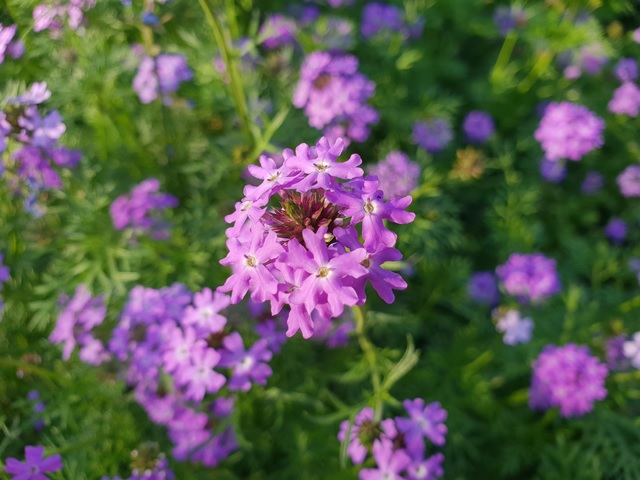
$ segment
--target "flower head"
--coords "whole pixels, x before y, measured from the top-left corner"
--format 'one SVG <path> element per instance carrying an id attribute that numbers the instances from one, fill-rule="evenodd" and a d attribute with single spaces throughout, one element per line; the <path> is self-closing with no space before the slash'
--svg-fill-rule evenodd
<path id="1" fill-rule="evenodd" d="M 6 472 L 12 475 L 13 480 L 46 480 L 49 478 L 43 474 L 62 470 L 62 460 L 60 455 L 55 455 L 45 458 L 44 455 L 44 447 L 40 446 L 25 446 L 25 462 L 21 462 L 14 458 L 8 458 L 6 461 Z"/>
<path id="2" fill-rule="evenodd" d="M 443 118 L 434 118 L 434 119 L 422 122 L 418 122 L 414 124 L 412 138 L 416 144 L 431 154 L 435 154 L 442 150 L 450 143 L 453 138 L 453 131 L 449 122 Z"/>
<path id="3" fill-rule="evenodd" d="M 522 303 L 536 302 L 541 301 L 561 291 L 561 284 L 557 273 L 555 260 L 548 258 L 541 254 L 527 254 L 513 253 L 504 264 L 497 267 L 496 272 L 507 293 L 514 296 Z"/>
<path id="4" fill-rule="evenodd" d="M 604 121 L 581 105 L 569 102 L 555 103 L 551 102 L 546 108 L 540 123 L 534 134 L 535 139 L 539 141 L 547 159 L 551 161 L 566 159 L 577 161 L 590 152 L 602 146 L 604 140 L 602 135 L 604 128 Z"/>
<path id="5" fill-rule="evenodd" d="M 492 117 L 487 112 L 481 111 L 471 111 L 466 116 L 463 123 L 463 129 L 467 139 L 473 143 L 483 143 L 491 137 L 495 131 L 495 125 Z"/>
<path id="6" fill-rule="evenodd" d="M 625 197 L 640 197 L 640 165 L 630 165 L 620 174 L 618 176 L 616 180 L 621 193 Z"/>
<path id="7" fill-rule="evenodd" d="M 529 404 L 532 409 L 546 409 L 556 407 L 560 407 L 560 414 L 565 417 L 578 417 L 590 412 L 593 408 L 595 401 L 604 399 L 607 394 L 605 379 L 608 373 L 607 367 L 591 355 L 587 347 L 573 344 L 568 344 L 559 348 L 549 344 L 538 357 L 533 364 L 533 376 L 529 396 Z"/>

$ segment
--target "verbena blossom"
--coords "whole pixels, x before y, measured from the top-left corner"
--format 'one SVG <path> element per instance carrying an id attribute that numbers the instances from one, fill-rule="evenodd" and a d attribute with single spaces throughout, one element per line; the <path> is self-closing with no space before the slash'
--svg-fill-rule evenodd
<path id="1" fill-rule="evenodd" d="M 501 36 L 505 36 L 512 30 L 525 25 L 529 19 L 527 13 L 522 8 L 513 6 L 500 6 L 495 9 L 493 15 L 493 20 Z"/>
<path id="2" fill-rule="evenodd" d="M 604 233 L 611 242 L 618 245 L 623 243 L 627 235 L 627 225 L 621 218 L 613 217 L 607 224 L 604 229 Z"/>
<path id="3" fill-rule="evenodd" d="M 519 311 L 515 310 L 508 310 L 504 311 L 500 309 L 495 312 L 494 320 L 496 323 L 496 329 L 503 334 L 503 342 L 507 345 L 511 346 L 522 343 L 528 343 L 531 339 L 534 324 L 532 319 L 528 317 L 522 317 Z"/>
<path id="4" fill-rule="evenodd" d="M 606 340 L 604 345 L 605 349 L 605 356 L 607 367 L 613 371 L 624 371 L 629 369 L 631 364 L 629 359 L 625 354 L 624 349 L 624 345 L 627 341 L 627 335 L 621 334 L 610 338 Z"/>
<path id="5" fill-rule="evenodd" d="M 161 54 L 155 57 L 143 57 L 133 80 L 132 87 L 137 94 L 140 101 L 145 104 L 150 103 L 162 94 L 165 105 L 171 102 L 169 95 L 175 93 L 183 82 L 189 81 L 193 79 L 193 73 L 187 63 L 186 57 L 179 54 Z"/>
<path id="6" fill-rule="evenodd" d="M 4 254 L 0 253 L 0 292 L 2 289 L 3 284 L 10 280 L 10 271 L 9 267 L 3 264 L 4 260 Z M 4 307 L 4 303 L 0 297 L 0 320 L 1 320 Z"/>
<path id="7" fill-rule="evenodd" d="M 566 164 L 562 161 L 550 161 L 545 158 L 542 158 L 539 165 L 539 170 L 542 177 L 545 181 L 552 183 L 559 183 L 563 181 L 566 177 L 568 170 Z"/>
<path id="8" fill-rule="evenodd" d="M 73 30 L 77 30 L 84 22 L 84 12 L 93 8 L 96 4 L 96 0 L 56 0 L 51 3 L 44 3 L 37 6 L 33 11 L 34 27 L 34 31 L 50 30 L 52 37 L 56 38 L 60 36 L 65 23 Z"/>
<path id="9" fill-rule="evenodd" d="M 474 143 L 484 143 L 495 133 L 495 124 L 490 114 L 486 112 L 476 110 L 468 113 L 463 122 L 463 130 L 468 141 Z"/>
<path id="10" fill-rule="evenodd" d="M 586 174 L 581 186 L 581 192 L 586 195 L 591 195 L 596 193 L 603 187 L 604 183 L 604 179 L 603 175 L 596 171 L 590 171 Z"/>
<path id="11" fill-rule="evenodd" d="M 7 473 L 11 474 L 13 480 L 47 480 L 49 477 L 44 474 L 54 472 L 61 470 L 63 466 L 61 456 L 57 454 L 44 458 L 44 447 L 40 446 L 25 446 L 25 461 L 22 462 L 14 458 L 7 458 L 5 469 Z"/>
<path id="12" fill-rule="evenodd" d="M 416 163 L 411 161 L 406 153 L 399 151 L 392 151 L 380 162 L 368 168 L 368 173 L 377 177 L 379 182 L 380 189 L 384 191 L 386 199 L 408 195 L 417 187 L 421 171 L 420 166 Z"/>
<path id="13" fill-rule="evenodd" d="M 372 2 L 366 4 L 363 11 L 361 23 L 361 32 L 364 38 L 369 38 L 378 37 L 383 39 L 387 39 L 394 34 L 399 36 L 404 39 L 421 35 L 422 31 L 422 20 L 418 20 L 415 25 L 409 25 L 404 18 L 404 13 L 401 9 L 394 5 L 378 2 Z"/>
<path id="14" fill-rule="evenodd" d="M 168 238 L 170 224 L 162 219 L 160 214 L 163 210 L 177 206 L 179 201 L 172 195 L 159 192 L 160 184 L 159 180 L 152 178 L 142 182 L 132 189 L 130 193 L 117 197 L 110 206 L 110 212 L 115 230 L 132 229 L 135 235 L 148 235 L 157 240 L 163 240 Z"/>
<path id="15" fill-rule="evenodd" d="M 154 422 L 167 427 L 169 437 L 173 443 L 172 455 L 179 460 L 189 460 L 213 468 L 238 447 L 233 431 L 226 421 L 233 411 L 234 399 L 225 395 L 226 389 L 247 391 L 256 383 L 264 385 L 272 370 L 265 364 L 272 356 L 265 338 L 246 348 L 238 332 L 231 331 L 227 320 L 219 313 L 229 305 L 229 299 L 205 289 L 194 296 L 180 283 L 158 290 L 137 286 L 132 291 L 109 341 L 109 349 L 115 360 L 120 362 L 123 376 L 134 390 L 136 399 Z"/>
<path id="16" fill-rule="evenodd" d="M 638 64 L 636 60 L 632 58 L 622 58 L 617 63 L 614 68 L 614 73 L 617 79 L 622 82 L 626 82 L 635 81 L 638 77 Z"/>
<path id="17" fill-rule="evenodd" d="M 93 365 L 99 365 L 110 358 L 101 341 L 96 338 L 92 332 L 97 327 L 101 325 L 106 316 L 106 308 L 103 296 L 93 297 L 86 286 L 82 284 L 77 287 L 73 298 L 63 297 L 61 302 L 63 309 L 56 321 L 56 326 L 48 338 L 53 344 L 63 344 L 63 360 L 68 360 L 76 346 L 80 346 L 79 355 L 80 359 L 86 363 Z"/>
<path id="18" fill-rule="evenodd" d="M 42 212 L 37 203 L 39 193 L 48 190 L 62 188 L 62 179 L 57 169 L 75 168 L 81 158 L 81 153 L 62 146 L 58 143 L 66 128 L 57 109 L 44 114 L 40 105 L 52 95 L 45 82 L 33 83 L 27 92 L 20 96 L 8 99 L 5 111 L 0 111 L 0 154 L 5 150 L 9 142 L 13 142 L 17 145 L 10 157 L 2 159 L 5 163 L 0 162 L 0 174 L 8 170 L 12 175 L 10 186 L 16 196 L 24 198 L 24 210 L 40 217 Z"/>
<path id="19" fill-rule="evenodd" d="M 591 355 L 587 347 L 572 344 L 559 347 L 548 345 L 533 363 L 533 374 L 531 386 L 529 393 L 529 404 L 532 409 L 539 410 L 545 410 L 550 408 L 559 407 L 561 417 L 579 417 L 589 412 L 593 409 L 595 401 L 602 400 L 607 397 L 607 390 L 605 386 L 605 380 L 608 374 L 608 368 L 596 358 Z"/>
<path id="20" fill-rule="evenodd" d="M 272 158 L 260 156 L 260 166 L 249 165 L 250 174 L 263 182 L 257 186 L 248 185 L 244 190 L 245 196 L 236 206 L 235 212 L 224 218 L 233 225 L 227 230 L 229 254 L 220 262 L 232 268 L 232 274 L 218 291 L 231 292 L 231 303 L 238 303 L 249 291 L 252 300 L 258 302 L 269 301 L 273 315 L 278 314 L 285 305 L 289 306 L 287 335 L 291 336 L 300 330 L 306 339 L 314 334 L 313 312 L 326 319 L 339 317 L 347 306 L 363 305 L 366 300 L 365 285 L 368 280 L 384 301 L 391 304 L 394 300 L 394 290 L 407 288 L 401 276 L 382 268 L 383 262 L 400 260 L 403 256 L 394 247 L 397 236 L 386 227 L 384 220 L 402 224 L 411 222 L 415 215 L 404 210 L 412 202 L 409 196 L 384 201 L 384 193 L 380 188 L 376 177 L 363 177 L 360 155 L 354 154 L 345 162 L 337 161 L 345 146 L 340 138 L 333 144 L 323 137 L 314 148 L 302 143 L 294 151 L 287 149 L 283 151 L 284 163 L 278 167 Z M 361 226 L 362 243 L 356 227 Z"/>
<path id="21" fill-rule="evenodd" d="M 630 165 L 620 174 L 618 176 L 616 180 L 621 194 L 625 197 L 640 197 L 640 165 Z"/>
<path id="22" fill-rule="evenodd" d="M 485 304 L 489 306 L 494 306 L 498 304 L 500 299 L 500 294 L 497 282 L 493 272 L 485 271 L 481 271 L 473 274 L 469 279 L 467 286 L 467 293 L 470 299 L 476 302 Z"/>
<path id="23" fill-rule="evenodd" d="M 547 159 L 551 161 L 566 159 L 577 161 L 590 152 L 602 146 L 604 142 L 603 135 L 604 121 L 581 105 L 565 101 L 560 103 L 553 102 L 548 105 L 537 129 L 534 134 L 535 139 L 539 141 Z"/>
<path id="24" fill-rule="evenodd" d="M 404 400 L 403 405 L 408 416 L 400 416 L 385 419 L 380 422 L 373 420 L 374 415 L 372 407 L 366 407 L 356 415 L 353 424 L 346 420 L 341 423 L 338 438 L 341 442 L 348 442 L 347 453 L 354 464 L 359 465 L 364 463 L 371 452 L 376 468 L 366 468 L 360 471 L 359 478 L 363 480 L 396 479 L 427 480 L 435 480 L 443 476 L 444 472 L 442 466 L 445 457 L 440 452 L 427 457 L 427 440 L 436 446 L 444 446 L 447 428 L 444 423 L 448 414 L 437 401 L 426 405 L 422 399 Z"/>
<path id="25" fill-rule="evenodd" d="M 0 65 L 5 61 L 5 55 L 9 55 L 11 58 L 16 59 L 20 58 L 24 54 L 25 48 L 24 43 L 18 39 L 14 40 L 15 35 L 17 31 L 17 25 L 11 25 L 3 26 L 0 22 Z"/>
<path id="26" fill-rule="evenodd" d="M 378 112 L 366 103 L 374 94 L 375 84 L 358 71 L 358 59 L 352 55 L 317 51 L 306 57 L 301 68 L 300 78 L 293 95 L 293 105 L 298 108 L 303 108 L 311 126 L 324 131 L 325 136 L 335 139 L 343 137 L 344 141 L 353 140 L 359 142 L 366 140 L 370 133 L 370 125 L 376 123 L 379 118 Z"/>
<path id="27" fill-rule="evenodd" d="M 613 96 L 608 105 L 609 111 L 616 114 L 626 115 L 630 117 L 637 117 L 640 110 L 640 90 L 636 84 L 632 82 L 625 82 L 613 92 Z"/>
<path id="28" fill-rule="evenodd" d="M 35 431 L 39 431 L 43 429 L 45 425 L 45 421 L 41 414 L 45 411 L 46 407 L 45 403 L 40 400 L 40 395 L 39 391 L 35 390 L 30 390 L 26 397 L 27 401 L 32 402 L 32 409 L 33 415 L 32 419 L 33 423 L 33 427 Z"/>
<path id="29" fill-rule="evenodd" d="M 546 299 L 551 296 L 560 292 L 561 288 L 560 280 L 557 273 L 555 260 L 546 257 L 542 254 L 529 254 L 513 253 L 506 262 L 496 268 L 496 272 L 506 292 L 510 295 L 515 296 L 520 303 L 526 304 L 531 302 L 535 303 Z"/>
<path id="30" fill-rule="evenodd" d="M 640 332 L 636 332 L 630 340 L 625 340 L 622 347 L 623 351 L 624 357 L 630 361 L 631 365 L 635 368 L 640 369 Z"/>
<path id="31" fill-rule="evenodd" d="M 561 67 L 563 71 L 564 76 L 569 79 L 577 79 L 584 73 L 591 75 L 595 75 L 599 73 L 607 62 L 609 58 L 601 44 L 596 42 L 588 45 L 584 45 L 577 49 L 564 52 L 558 58 Z"/>
<path id="32" fill-rule="evenodd" d="M 147 442 L 137 449 L 131 452 L 131 474 L 126 480 L 173 480 L 176 478 L 174 473 L 170 467 L 166 456 L 158 451 L 158 446 L 153 442 Z M 100 480 L 125 480 L 120 477 L 113 477 L 103 476 Z"/>
<path id="33" fill-rule="evenodd" d="M 272 14 L 267 17 L 261 25 L 258 34 L 258 43 L 268 49 L 273 49 L 295 44 L 298 31 L 298 26 L 294 20 L 281 14 Z"/>
<path id="34" fill-rule="evenodd" d="M 422 122 L 416 122 L 413 127 L 412 140 L 419 146 L 428 152 L 432 154 L 438 153 L 446 147 L 453 138 L 453 130 L 448 120 L 441 118 L 435 118 Z"/>

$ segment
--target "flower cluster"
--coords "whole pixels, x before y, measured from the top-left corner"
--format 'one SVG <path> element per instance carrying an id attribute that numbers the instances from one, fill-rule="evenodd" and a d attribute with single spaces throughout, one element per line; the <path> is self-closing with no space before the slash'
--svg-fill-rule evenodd
<path id="1" fill-rule="evenodd" d="M 151 103 L 161 94 L 165 104 L 171 104 L 171 99 L 170 94 L 175 93 L 183 82 L 189 81 L 193 79 L 193 71 L 189 68 L 185 56 L 178 54 L 161 54 L 155 57 L 146 56 L 142 58 L 136 74 L 133 80 L 132 87 L 137 94 L 140 101 L 145 104 Z"/>
<path id="2" fill-rule="evenodd" d="M 311 315 L 315 311 L 326 320 L 342 315 L 345 306 L 363 305 L 366 299 L 365 284 L 368 280 L 384 301 L 391 304 L 394 300 L 393 289 L 404 289 L 407 285 L 400 275 L 385 270 L 381 266 L 384 262 L 400 260 L 402 255 L 394 246 L 398 236 L 386 228 L 384 220 L 402 224 L 411 222 L 415 215 L 404 210 L 413 200 L 408 196 L 385 202 L 376 177 L 363 177 L 360 155 L 354 154 L 345 162 L 336 161 L 344 149 L 344 142 L 339 138 L 333 145 L 323 136 L 314 148 L 302 143 L 294 152 L 289 149 L 283 151 L 284 162 L 279 168 L 273 159 L 264 156 L 260 157 L 260 166 L 249 165 L 249 172 L 263 183 L 257 186 L 246 186 L 243 200 L 237 203 L 235 212 L 224 219 L 234 225 L 226 231 L 229 253 L 220 263 L 232 267 L 232 274 L 219 290 L 231 293 L 231 303 L 238 303 L 250 289 L 252 300 L 256 302 L 270 301 L 273 316 L 288 304 L 290 308 L 287 334 L 291 336 L 300 329 L 305 339 L 314 334 L 314 324 Z M 363 244 L 355 227 L 360 223 Z M 280 204 L 269 208 L 275 202 Z"/>
<path id="3" fill-rule="evenodd" d="M 109 343 L 109 350 L 117 360 L 124 363 L 124 374 L 128 383 L 135 388 L 135 397 L 153 421 L 168 428 L 169 437 L 174 445 L 172 452 L 176 459 L 194 461 L 212 468 L 238 447 L 228 420 L 234 404 L 234 397 L 222 396 L 224 386 L 229 391 L 248 391 L 254 384 L 265 385 L 272 372 L 267 363 L 272 356 L 268 340 L 262 337 L 246 350 L 239 332 L 229 332 L 227 318 L 219 313 L 231 303 L 228 296 L 206 289 L 193 295 L 183 285 L 176 284 L 159 290 L 137 286 L 132 290 Z"/>
<path id="4" fill-rule="evenodd" d="M 627 235 L 627 226 L 625 222 L 621 218 L 613 217 L 607 224 L 604 229 L 605 236 L 614 244 L 619 245 L 623 243 Z"/>
<path id="5" fill-rule="evenodd" d="M 7 458 L 6 463 L 6 472 L 12 475 L 12 480 L 46 480 L 48 477 L 43 474 L 58 471 L 62 469 L 62 460 L 60 455 L 55 455 L 44 458 L 44 447 L 40 446 L 25 446 L 25 463 L 13 458 Z"/>
<path id="6" fill-rule="evenodd" d="M 634 368 L 640 369 L 640 332 L 636 332 L 630 340 L 625 340 L 622 345 L 622 351 L 624 356 L 630 363 Z"/>
<path id="7" fill-rule="evenodd" d="M 640 88 L 634 83 L 630 81 L 624 83 L 614 91 L 613 96 L 608 105 L 609 111 L 615 114 L 626 115 L 630 117 L 637 117 L 640 111 Z"/>
<path id="8" fill-rule="evenodd" d="M 472 301 L 490 306 L 494 306 L 498 304 L 500 300 L 500 292 L 493 272 L 485 271 L 481 271 L 473 274 L 470 278 L 467 284 L 467 292 L 468 296 Z"/>
<path id="9" fill-rule="evenodd" d="M 378 112 L 366 103 L 374 94 L 375 84 L 358 71 L 358 59 L 351 55 L 316 51 L 307 56 L 301 68 L 301 76 L 293 95 L 293 105 L 298 108 L 303 108 L 311 126 L 324 131 L 325 136 L 335 139 L 342 137 L 361 142 L 367 139 L 370 133 L 369 125 L 376 123 L 379 117 Z"/>
<path id="10" fill-rule="evenodd" d="M 60 36 L 65 23 L 73 30 L 77 30 L 84 22 L 84 11 L 91 9 L 96 6 L 96 0 L 58 0 L 53 3 L 44 3 L 37 6 L 33 11 L 34 27 L 34 31 L 50 30 L 52 37 L 56 38 Z"/>
<path id="11" fill-rule="evenodd" d="M 375 176 L 379 179 L 379 188 L 384 191 L 386 199 L 409 195 L 418 185 L 418 181 L 421 173 L 420 166 L 416 163 L 411 161 L 405 153 L 398 151 L 392 151 L 386 156 L 384 160 L 373 166 L 368 169 L 368 173 Z"/>
<path id="12" fill-rule="evenodd" d="M 14 40 L 17 29 L 16 25 L 3 26 L 0 22 L 0 64 L 4 63 L 5 55 L 9 55 L 11 58 L 16 59 L 20 58 L 24 54 L 25 48 L 24 43 L 18 39 Z"/>
<path id="13" fill-rule="evenodd" d="M 4 254 L 0 254 L 0 292 L 2 289 L 3 284 L 10 280 L 10 268 L 3 264 L 4 260 Z M 4 303 L 0 297 L 0 320 L 1 320 L 4 307 Z"/>
<path id="14" fill-rule="evenodd" d="M 441 118 L 435 118 L 424 122 L 416 122 L 413 127 L 412 138 L 416 144 L 428 152 L 432 154 L 438 153 L 446 147 L 453 138 L 453 130 L 448 120 Z"/>
<path id="15" fill-rule="evenodd" d="M 566 51 L 558 57 L 559 64 L 563 71 L 564 76 L 569 79 L 577 79 L 584 73 L 591 75 L 595 75 L 599 73 L 607 62 L 609 58 L 601 44 L 596 42 L 580 47 L 579 49 Z"/>
<path id="16" fill-rule="evenodd" d="M 606 364 L 609 370 L 616 371 L 623 371 L 628 370 L 631 365 L 631 363 L 627 355 L 625 355 L 624 346 L 627 341 L 627 335 L 622 334 L 607 339 L 604 344 Z M 639 361 L 637 365 L 640 365 Z"/>
<path id="17" fill-rule="evenodd" d="M 628 82 L 635 81 L 638 77 L 638 64 L 636 60 L 632 58 L 621 58 L 618 62 L 614 68 L 614 73 L 617 79 L 621 82 Z"/>
<path id="18" fill-rule="evenodd" d="M 540 142 L 548 160 L 555 161 L 563 159 L 578 161 L 586 154 L 602 146 L 604 142 L 603 136 L 604 124 L 603 120 L 581 105 L 565 101 L 560 103 L 550 103 L 546 108 L 542 119 L 534 135 L 535 139 Z"/>
<path id="19" fill-rule="evenodd" d="M 39 431 L 43 429 L 45 425 L 45 421 L 42 415 L 46 408 L 46 404 L 40 400 L 40 395 L 39 391 L 35 390 L 30 390 L 26 397 L 27 401 L 32 404 L 32 411 L 33 415 L 32 419 L 33 425 L 34 430 Z"/>
<path id="20" fill-rule="evenodd" d="M 413 25 L 408 25 L 404 18 L 403 11 L 394 5 L 376 2 L 367 3 L 363 11 L 361 25 L 361 32 L 364 38 L 378 37 L 386 39 L 395 34 L 399 34 L 403 39 L 421 36 L 424 22 L 420 20 Z"/>
<path id="21" fill-rule="evenodd" d="M 298 27 L 294 20 L 281 14 L 274 14 L 267 17 L 261 26 L 258 35 L 258 43 L 269 50 L 295 44 Z"/>
<path id="22" fill-rule="evenodd" d="M 495 9 L 493 16 L 494 23 L 503 37 L 507 35 L 510 31 L 527 24 L 529 20 L 527 13 L 522 8 L 514 6 L 502 6 Z"/>
<path id="23" fill-rule="evenodd" d="M 149 234 L 153 239 L 160 240 L 167 239 L 169 235 L 169 224 L 160 218 L 159 214 L 162 210 L 177 206 L 178 202 L 177 198 L 172 195 L 164 193 L 159 193 L 160 183 L 157 179 L 150 178 L 135 186 L 129 194 L 119 196 L 112 203 L 109 209 L 115 230 L 123 230 L 130 227 L 136 235 Z"/>
<path id="24" fill-rule="evenodd" d="M 605 382 L 608 372 L 608 368 L 595 357 L 591 356 L 589 349 L 585 346 L 579 346 L 571 343 L 561 347 L 547 345 L 543 351 L 534 362 L 532 382 L 529 394 L 529 404 L 532 409 L 543 410 L 559 406 L 561 415 L 565 417 L 576 417 L 584 415 L 592 410 L 595 401 L 604 399 L 607 394 Z"/>
<path id="25" fill-rule="evenodd" d="M 596 171 L 590 171 L 586 174 L 581 186 L 581 192 L 586 195 L 592 195 L 596 193 L 603 187 L 604 183 L 604 179 L 603 175 Z"/>
<path id="26" fill-rule="evenodd" d="M 539 165 L 539 169 L 541 177 L 546 181 L 552 183 L 559 183 L 563 181 L 566 177 L 568 170 L 566 163 L 563 161 L 551 161 L 545 158 L 542 158 Z"/>
<path id="27" fill-rule="evenodd" d="M 541 254 L 527 254 L 513 253 L 506 262 L 496 268 L 496 272 L 505 290 L 508 294 L 516 297 L 518 301 L 524 304 L 531 302 L 539 302 L 561 291 L 561 284 L 557 273 L 555 260 L 548 258 Z"/>
<path id="28" fill-rule="evenodd" d="M 5 163 L 0 163 L 0 175 L 5 171 L 6 166 L 11 167 L 12 176 L 7 176 L 10 186 L 16 194 L 22 193 L 25 198 L 25 209 L 37 217 L 43 213 L 37 203 L 39 191 L 62 187 L 62 180 L 54 166 L 62 168 L 73 168 L 79 163 L 82 153 L 59 146 L 58 141 L 66 129 L 59 112 L 55 110 L 43 115 L 38 107 L 52 95 L 44 82 L 32 84 L 29 90 L 23 95 L 10 99 L 4 111 L 0 111 L 0 155 L 4 152 L 10 139 L 21 146 L 9 158 L 5 158 Z"/>
<path id="29" fill-rule="evenodd" d="M 621 194 L 625 197 L 640 197 L 640 165 L 630 165 L 621 173 L 618 176 L 616 180 Z"/>
<path id="30" fill-rule="evenodd" d="M 92 332 L 95 328 L 102 324 L 106 316 L 106 307 L 102 296 L 92 297 L 90 292 L 86 286 L 82 284 L 77 287 L 72 299 L 62 298 L 61 303 L 64 308 L 58 317 L 55 327 L 49 337 L 50 342 L 63 345 L 63 359 L 68 360 L 76 346 L 80 346 L 79 357 L 83 362 L 93 365 L 99 365 L 110 358 L 102 342 L 96 338 Z"/>
<path id="31" fill-rule="evenodd" d="M 468 141 L 472 143 L 484 143 L 495 133 L 495 125 L 491 115 L 483 111 L 471 111 L 466 116 L 463 122 L 463 130 Z"/>
<path id="32" fill-rule="evenodd" d="M 522 317 L 520 312 L 516 310 L 507 310 L 497 309 L 494 314 L 494 320 L 496 324 L 496 329 L 503 334 L 503 342 L 507 345 L 511 346 L 522 343 L 528 343 L 531 339 L 534 324 L 532 319 L 528 317 Z"/>
<path id="33" fill-rule="evenodd" d="M 393 479 L 426 480 L 435 480 L 444 474 L 442 466 L 444 459 L 443 454 L 438 452 L 427 457 L 426 439 L 439 448 L 445 444 L 447 428 L 444 423 L 448 414 L 437 401 L 426 405 L 420 398 L 412 400 L 402 402 L 408 417 L 400 416 L 383 420 L 379 422 L 375 421 L 372 407 L 367 407 L 357 414 L 352 425 L 348 420 L 341 423 L 338 439 L 342 442 L 348 442 L 347 452 L 353 463 L 357 465 L 363 464 L 368 454 L 372 453 L 377 468 L 368 468 L 362 469 L 359 476 L 360 480 Z"/>

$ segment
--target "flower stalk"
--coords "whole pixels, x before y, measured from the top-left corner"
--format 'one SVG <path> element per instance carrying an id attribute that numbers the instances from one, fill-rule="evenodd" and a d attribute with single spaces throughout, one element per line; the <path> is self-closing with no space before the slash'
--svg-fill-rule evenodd
<path id="1" fill-rule="evenodd" d="M 360 346 L 369 365 L 370 370 L 375 402 L 374 407 L 374 421 L 379 422 L 382 418 L 382 388 L 380 372 L 378 366 L 374 347 L 366 335 L 365 330 L 365 325 L 366 313 L 363 306 L 354 306 L 352 309 L 354 316 L 356 327 L 356 332 Z"/>

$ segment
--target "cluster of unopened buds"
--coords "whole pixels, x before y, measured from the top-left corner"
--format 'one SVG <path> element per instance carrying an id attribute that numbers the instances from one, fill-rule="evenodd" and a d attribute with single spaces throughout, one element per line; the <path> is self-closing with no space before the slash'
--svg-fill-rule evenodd
<path id="1" fill-rule="evenodd" d="M 368 280 L 385 302 L 392 303 L 395 299 L 393 290 L 404 289 L 407 285 L 400 275 L 382 268 L 384 262 L 401 260 L 402 255 L 394 246 L 398 237 L 386 227 L 385 221 L 403 224 L 411 222 L 416 215 L 405 210 L 412 200 L 410 196 L 385 201 L 376 176 L 363 177 L 360 155 L 354 154 L 345 162 L 337 161 L 344 148 L 342 138 L 332 144 L 323 136 L 314 148 L 302 143 L 293 151 L 287 148 L 283 153 L 284 162 L 279 167 L 272 158 L 261 156 L 259 166 L 249 165 L 249 172 L 263 183 L 245 187 L 243 200 L 236 204 L 235 212 L 226 217 L 226 221 L 234 225 L 227 230 L 229 254 L 220 262 L 232 268 L 232 274 L 219 290 L 231 293 L 231 303 L 237 303 L 250 291 L 251 299 L 256 302 L 270 301 L 272 315 L 278 314 L 285 305 L 289 306 L 287 335 L 292 336 L 300 329 L 304 338 L 310 338 L 314 332 L 313 313 L 326 320 L 342 315 L 345 306 L 363 305 L 366 300 L 365 285 Z"/>

